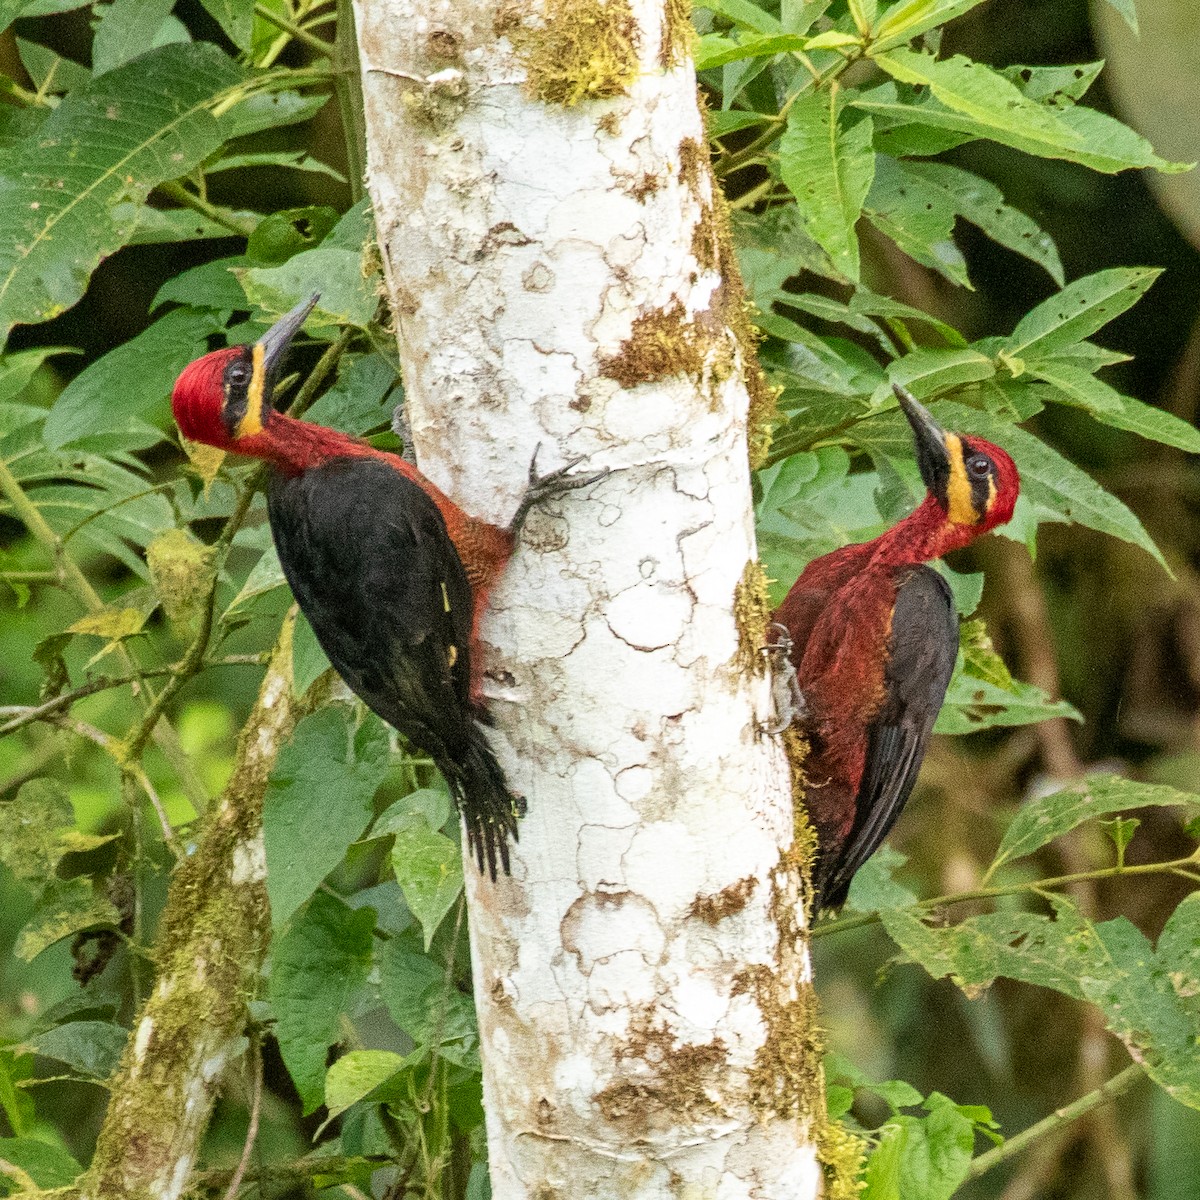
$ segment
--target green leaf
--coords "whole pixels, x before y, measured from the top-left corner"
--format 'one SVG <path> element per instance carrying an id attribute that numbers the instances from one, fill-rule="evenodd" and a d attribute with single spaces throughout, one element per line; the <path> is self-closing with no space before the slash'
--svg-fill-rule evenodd
<path id="1" fill-rule="evenodd" d="M 894 1120 L 907 1126 L 900 1162 L 900 1191 L 905 1200 L 948 1200 L 966 1177 L 974 1149 L 974 1123 L 959 1112 L 957 1107 L 945 1097 L 935 1094 L 926 1102 L 930 1107 L 929 1115 L 922 1119 L 905 1115 Z"/>
<path id="2" fill-rule="evenodd" d="M 1000 73 L 1017 87 L 1026 98 L 1060 107 L 1068 107 L 1083 96 L 1089 89 L 1105 65 L 1103 59 L 1092 63 L 1043 66 L 1014 65 L 1000 69 Z"/>
<path id="3" fill-rule="evenodd" d="M 328 1047 L 339 1039 L 340 1015 L 354 992 L 364 984 L 370 970 L 375 913 L 369 908 L 357 910 L 324 893 L 317 893 L 289 930 L 273 944 L 268 993 L 276 1018 L 275 1031 L 281 1054 L 300 1095 L 305 1116 L 315 1110 L 324 1100 L 325 1068 Z"/>
<path id="4" fill-rule="evenodd" d="M 273 542 L 265 549 L 246 579 L 241 589 L 225 610 L 221 620 L 226 619 L 248 605 L 257 598 L 280 587 L 286 586 L 286 579 Z"/>
<path id="5" fill-rule="evenodd" d="M 462 854 L 457 844 L 428 826 L 423 816 L 414 813 L 409 820 L 396 825 L 392 830 L 395 836 L 392 858 L 392 866 L 409 908 L 423 927 L 426 952 L 442 920 L 461 894 L 463 886 Z"/>
<path id="6" fill-rule="evenodd" d="M 176 0 L 115 0 L 102 13 L 101 19 L 96 27 L 92 50 L 92 66 L 94 75 L 98 77 L 149 51 L 159 44 L 158 35 Z"/>
<path id="7" fill-rule="evenodd" d="M 231 268 L 246 265 L 245 257 L 239 255 L 214 260 L 186 270 L 166 281 L 155 296 L 150 306 L 152 312 L 164 303 L 173 302 L 199 310 L 210 309 L 217 312 L 225 312 L 248 307 L 249 303 Z"/>
<path id="8" fill-rule="evenodd" d="M 1186 169 L 1183 165 L 1166 162 L 1155 155 L 1148 142 L 1113 118 L 1082 106 L 1055 107 L 1030 100 L 1010 80 L 986 66 L 959 55 L 941 61 L 926 53 L 900 48 L 873 56 L 875 62 L 898 82 L 929 88 L 933 101 L 903 106 L 896 115 L 907 123 L 914 121 L 941 125 L 990 139 L 1036 155 L 1065 159 L 1110 173 L 1130 167 L 1155 167 L 1166 172 Z M 857 105 L 872 111 L 874 99 L 883 100 L 885 110 L 890 110 L 885 93 Z"/>
<path id="9" fill-rule="evenodd" d="M 268 872 L 268 889 L 274 926 L 281 927 L 339 862 L 350 844 L 360 836 L 372 816 L 372 799 L 387 772 L 389 763 L 388 737 L 383 722 L 370 713 L 355 725 L 356 709 L 339 703 L 307 716 L 297 726 L 292 741 L 281 750 L 264 798 L 264 834 Z"/>
<path id="10" fill-rule="evenodd" d="M 1004 355 L 1013 359 L 1045 358 L 1087 338 L 1136 303 L 1161 273 L 1161 268 L 1120 268 L 1101 271 L 1076 281 L 1034 308 L 1021 320 L 1005 343 Z"/>
<path id="11" fill-rule="evenodd" d="M 1139 28 L 1135 5 L 1135 0 L 1105 0 L 1109 7 L 1120 15 L 1135 36 L 1139 34 Z"/>
<path id="12" fill-rule="evenodd" d="M 327 206 L 307 206 L 277 211 L 264 217 L 247 241 L 246 256 L 252 266 L 272 266 L 282 264 L 298 253 L 317 247 L 334 228 L 338 220 L 337 211 Z"/>
<path id="13" fill-rule="evenodd" d="M 85 86 L 91 78 L 91 73 L 87 68 L 72 60 L 61 56 L 49 48 L 19 37 L 15 39 L 21 60 L 36 87 L 47 93 L 54 94 Z"/>
<path id="14" fill-rule="evenodd" d="M 231 236 L 228 226 L 210 219 L 186 207 L 167 209 L 123 201 L 112 208 L 114 222 L 123 226 L 132 222 L 132 231 L 125 240 L 128 245 L 160 244 L 209 239 L 225 239 Z M 233 210 L 231 216 L 236 220 L 247 222 L 258 219 L 258 213 L 243 210 Z"/>
<path id="15" fill-rule="evenodd" d="M 807 47 L 808 39 L 794 34 L 776 33 L 769 35 L 751 35 L 736 41 L 715 35 L 707 35 L 701 39 L 696 52 L 695 66 L 697 71 L 702 71 L 745 59 L 773 57 L 777 54 L 804 51 Z"/>
<path id="16" fill-rule="evenodd" d="M 909 257 L 937 271 L 956 284 L 969 287 L 965 261 L 952 236 L 958 209 L 953 199 L 928 181 L 907 172 L 905 165 L 886 155 L 879 155 L 876 160 L 875 177 L 863 207 L 871 221 Z"/>
<path id="17" fill-rule="evenodd" d="M 305 323 L 305 328 L 315 334 L 318 330 L 328 334 L 347 324 L 365 329 L 371 321 L 379 303 L 373 283 L 363 277 L 361 251 L 323 246 L 295 256 L 278 267 L 242 269 L 235 272 L 251 302 L 270 316 L 283 314 L 315 292 L 320 292 L 321 298 Z"/>
<path id="18" fill-rule="evenodd" d="M 67 628 L 67 632 L 101 637 L 111 642 L 120 641 L 140 633 L 149 614 L 140 609 L 132 607 L 109 606 L 99 611 L 82 617 Z"/>
<path id="19" fill-rule="evenodd" d="M 205 174 L 209 176 L 230 170 L 259 167 L 275 167 L 328 176 L 342 183 L 348 182 L 344 176 L 331 166 L 301 151 L 259 151 L 247 153 L 225 155 L 205 168 Z"/>
<path id="20" fill-rule="evenodd" d="M 22 785 L 13 801 L 0 805 L 0 859 L 19 880 L 40 887 L 53 877 L 58 863 L 65 852 L 62 843 L 63 833 L 74 825 L 74 813 L 65 788 L 56 781 L 44 778 L 31 780 Z"/>
<path id="21" fill-rule="evenodd" d="M 1007 863 L 1030 854 L 1089 819 L 1135 808 L 1156 807 L 1200 806 L 1200 797 L 1162 785 L 1144 783 L 1107 775 L 1094 775 L 1077 785 L 1027 802 L 1018 812 L 1006 831 L 994 860 L 986 873 L 989 878 Z"/>
<path id="22" fill-rule="evenodd" d="M 860 1200 L 910 1200 L 907 1196 L 902 1196 L 900 1190 L 901 1159 L 907 1134 L 906 1128 L 898 1123 L 889 1122 L 880 1128 L 876 1147 L 867 1160 L 864 1174 L 865 1188 L 860 1195 Z"/>
<path id="23" fill-rule="evenodd" d="M 42 894 L 38 907 L 22 929 L 17 939 L 13 952 L 27 963 L 57 942 L 82 931 L 99 927 L 119 927 L 121 915 L 110 901 L 96 893 L 86 878 L 77 877 L 67 881 L 53 880 Z"/>
<path id="24" fill-rule="evenodd" d="M 35 1137 L 17 1137 L 13 1138 L 0 1138 L 0 1158 L 27 1174 L 37 1187 L 43 1189 L 65 1188 L 71 1186 L 82 1170 L 82 1166 L 63 1148 Z M 6 1187 L 5 1194 L 11 1194 L 7 1189 L 7 1184 L 17 1182 L 13 1180 L 0 1185 Z"/>
<path id="25" fill-rule="evenodd" d="M 935 732 L 948 735 L 963 735 L 989 728 L 1019 726 L 1056 718 L 1083 720 L 1077 710 L 1066 701 L 1053 699 L 1043 690 L 1031 684 L 1014 680 L 1011 687 L 1001 687 L 961 670 L 951 680 L 944 703 L 935 724 Z"/>
<path id="26" fill-rule="evenodd" d="M 400 396 L 394 392 L 399 381 L 395 365 L 379 352 L 360 355 L 344 355 L 340 363 L 337 380 L 314 404 L 307 414 L 309 420 L 347 432 L 361 434 L 390 421 L 391 411 Z"/>
<path id="27" fill-rule="evenodd" d="M 1099 379 L 1083 366 L 1060 358 L 1023 360 L 1026 372 L 1052 386 L 1048 397 L 1083 409 L 1103 424 L 1137 433 L 1143 437 L 1182 449 L 1190 453 L 1200 453 L 1200 430 L 1170 413 L 1121 394 Z"/>
<path id="28" fill-rule="evenodd" d="M 1111 820 L 1097 822 L 1113 843 L 1116 851 L 1118 864 L 1124 864 L 1124 853 L 1141 823 L 1139 818 L 1122 818 L 1118 817 Z"/>
<path id="29" fill-rule="evenodd" d="M 251 50 L 254 25 L 254 0 L 201 0 L 203 7 L 222 29 L 239 50 L 246 51 Z"/>
<path id="30" fill-rule="evenodd" d="M 128 1038 L 128 1030 L 109 1021 L 81 1020 L 56 1026 L 30 1039 L 27 1044 L 32 1051 L 63 1063 L 82 1074 L 106 1080 L 115 1068 Z"/>
<path id="31" fill-rule="evenodd" d="M 44 429 L 45 444 L 56 449 L 97 434 L 141 428 L 147 422 L 166 423 L 170 410 L 170 394 L 180 370 L 195 358 L 207 351 L 206 336 L 221 330 L 223 322 L 217 313 L 181 308 L 167 313 L 146 330 L 92 362 L 62 390 L 48 414 Z"/>
<path id="32" fill-rule="evenodd" d="M 332 1119 L 361 1100 L 370 1099 L 378 1102 L 392 1097 L 387 1084 L 409 1065 L 404 1057 L 393 1052 L 377 1050 L 354 1050 L 346 1054 L 330 1067 L 325 1080 L 325 1101 Z"/>
<path id="33" fill-rule="evenodd" d="M 1061 288 L 1063 282 L 1063 267 L 1053 240 L 1029 217 L 1006 204 L 1003 195 L 995 185 L 969 172 L 947 163 L 935 162 L 909 162 L 899 164 L 904 178 L 922 182 L 936 193 L 944 197 L 957 214 L 976 225 L 993 240 L 1043 267 Z"/>
<path id="34" fill-rule="evenodd" d="M 428 957 L 405 945 L 403 939 L 391 939 L 379 954 L 380 989 L 382 997 L 393 1020 L 418 1046 L 435 1050 L 449 1060 L 478 1069 L 477 1047 L 478 1035 L 472 998 L 457 988 L 444 969 Z"/>
<path id="35" fill-rule="evenodd" d="M 303 95 L 294 91 L 285 90 L 269 93 L 255 91 L 220 115 L 221 142 L 309 120 L 328 102 L 329 95 Z"/>
<path id="36" fill-rule="evenodd" d="M 705 0 L 698 5 L 726 18 L 738 26 L 755 30 L 767 34 L 779 32 L 781 28 L 779 20 L 750 0 Z"/>
<path id="37" fill-rule="evenodd" d="M 907 909 L 917 904 L 918 898 L 915 892 L 895 880 L 894 875 L 907 861 L 907 857 L 884 843 L 853 876 L 847 900 L 847 909 L 860 912 L 880 912 L 890 909 Z"/>
<path id="38" fill-rule="evenodd" d="M 867 117 L 848 127 L 843 118 L 845 104 L 840 92 L 833 90 L 815 92 L 794 102 L 788 116 L 788 124 L 780 143 L 780 171 L 784 182 L 795 197 L 807 232 L 828 254 L 835 267 L 851 280 L 857 281 L 859 273 L 859 247 L 854 229 L 872 182 L 876 159 L 871 147 L 872 123 Z"/>
<path id="39" fill-rule="evenodd" d="M 898 0 L 879 21 L 874 30 L 873 52 L 877 52 L 902 44 L 935 27 L 943 25 L 975 7 L 982 0 Z"/>
<path id="40" fill-rule="evenodd" d="M 997 373 L 993 360 L 971 348 L 939 349 L 916 349 L 888 364 L 886 380 L 879 382 L 872 396 L 872 404 L 879 405 L 892 395 L 892 384 L 898 384 L 907 388 L 919 397 L 925 397 L 958 387 L 992 378 Z M 911 446 L 906 457 L 911 457 Z"/>
<path id="41" fill-rule="evenodd" d="M 65 97 L 34 137 L 20 144 L 8 156 L 0 181 L 0 335 L 5 335 L 14 323 L 48 320 L 76 303 L 97 263 L 125 243 L 136 224 L 132 218 L 115 219 L 114 206 L 125 200 L 142 201 L 155 184 L 184 175 L 221 145 L 221 129 L 209 110 L 218 98 L 241 80 L 241 73 L 215 46 L 198 43 L 169 45 L 150 52 Z"/>

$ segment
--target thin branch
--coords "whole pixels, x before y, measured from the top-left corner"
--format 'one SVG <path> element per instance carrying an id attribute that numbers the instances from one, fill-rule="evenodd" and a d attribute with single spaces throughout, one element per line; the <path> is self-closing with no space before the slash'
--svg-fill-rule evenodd
<path id="1" fill-rule="evenodd" d="M 274 11 L 261 3 L 255 3 L 254 8 L 255 15 L 326 57 L 330 57 L 333 48 L 329 43 L 312 34 L 305 28 Z"/>
<path id="2" fill-rule="evenodd" d="M 253 1066 L 253 1081 L 249 1121 L 243 1151 L 225 1194 L 225 1200 L 235 1200 L 248 1166 L 258 1133 L 263 1089 L 263 1066 L 260 1040 L 257 1032 L 251 1032 L 249 1051 Z"/>
<path id="3" fill-rule="evenodd" d="M 155 190 L 185 207 L 192 209 L 240 237 L 247 237 L 256 229 L 257 221 L 249 218 L 239 216 L 230 209 L 212 203 L 187 189 L 177 181 L 167 181 L 159 184 Z"/>
<path id="4" fill-rule="evenodd" d="M 966 1178 L 973 1179 L 1020 1154 L 1035 1141 L 1086 1115 L 1094 1109 L 1118 1097 L 1128 1091 L 1145 1074 L 1140 1064 L 1132 1063 L 1100 1087 L 1055 1112 L 973 1160 Z"/>
<path id="5" fill-rule="evenodd" d="M 1026 893 L 1049 892 L 1082 881 L 1175 872 L 1197 864 L 1197 854 L 1171 861 L 1147 864 L 1115 866 L 1050 878 L 1032 882 L 985 888 L 923 900 L 907 907 L 906 911 L 921 910 L 925 911 L 960 903 Z M 818 924 L 808 933 L 811 939 L 834 933 L 839 933 L 877 923 L 883 918 L 880 912 L 874 912 Z"/>

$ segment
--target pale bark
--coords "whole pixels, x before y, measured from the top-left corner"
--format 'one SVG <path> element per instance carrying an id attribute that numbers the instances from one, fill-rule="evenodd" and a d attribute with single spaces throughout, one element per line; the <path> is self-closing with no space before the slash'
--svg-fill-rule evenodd
<path id="1" fill-rule="evenodd" d="M 368 176 L 404 370 L 407 408 L 421 467 L 469 511 L 502 524 L 515 508 L 536 446 L 542 471 L 582 454 L 611 476 L 534 510 L 484 626 L 488 696 L 498 752 L 514 788 L 529 801 L 511 878 L 493 885 L 468 869 L 471 931 L 493 1189 L 498 1200 L 672 1196 L 804 1200 L 817 1194 L 811 1011 L 787 760 L 779 741 L 756 733 L 770 710 L 770 688 L 734 618 L 734 590 L 755 553 L 746 435 L 745 349 L 727 326 L 729 293 L 708 251 L 718 223 L 692 66 L 662 52 L 663 15 L 652 2 L 630 7 L 637 74 L 625 93 L 564 107 L 534 97 L 526 81 L 541 26 L 535 12 L 490 0 L 375 0 L 356 5 L 368 127 Z M 553 21 L 573 21 L 581 38 L 619 9 L 556 0 Z"/>

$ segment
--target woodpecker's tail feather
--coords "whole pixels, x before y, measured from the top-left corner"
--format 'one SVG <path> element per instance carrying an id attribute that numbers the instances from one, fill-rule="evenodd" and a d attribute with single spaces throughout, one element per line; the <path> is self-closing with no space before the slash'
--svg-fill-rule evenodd
<path id="1" fill-rule="evenodd" d="M 509 840 L 518 841 L 518 819 L 526 814 L 525 800 L 510 792 L 502 770 L 481 731 L 472 726 L 465 754 L 455 763 L 446 765 L 443 770 L 464 819 L 468 844 L 482 873 L 486 869 L 493 883 L 497 878 L 497 864 L 501 865 L 505 874 L 510 874 Z"/>

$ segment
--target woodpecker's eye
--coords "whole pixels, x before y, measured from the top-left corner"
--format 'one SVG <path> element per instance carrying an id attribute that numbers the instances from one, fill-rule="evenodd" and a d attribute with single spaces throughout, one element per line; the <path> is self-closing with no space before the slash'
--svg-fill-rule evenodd
<path id="1" fill-rule="evenodd" d="M 248 384 L 252 373 L 249 365 L 240 360 L 236 360 L 226 369 L 226 379 L 229 384 L 240 387 Z"/>
<path id="2" fill-rule="evenodd" d="M 969 475 L 976 479 L 983 479 L 988 476 L 992 468 L 991 461 L 983 454 L 974 454 L 967 459 L 966 466 Z"/>

